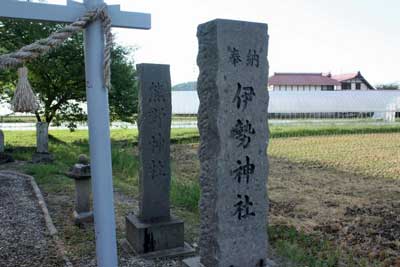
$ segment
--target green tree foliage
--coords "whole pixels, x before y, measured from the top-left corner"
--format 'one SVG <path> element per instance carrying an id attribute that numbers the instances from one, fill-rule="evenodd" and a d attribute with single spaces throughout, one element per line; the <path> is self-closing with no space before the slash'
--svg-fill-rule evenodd
<path id="1" fill-rule="evenodd" d="M 129 59 L 133 53 L 132 49 L 128 49 L 124 47 L 115 45 L 112 51 L 111 79 L 112 86 L 109 97 L 110 107 L 110 115 L 112 120 L 119 120 L 133 122 L 134 118 L 133 114 L 137 113 L 138 107 L 138 92 L 136 78 L 136 71 L 134 67 L 133 61 Z"/>
<path id="2" fill-rule="evenodd" d="M 395 83 L 390 83 L 392 84 L 384 84 L 376 85 L 375 87 L 379 90 L 398 90 L 400 89 L 400 85 Z"/>
<path id="3" fill-rule="evenodd" d="M 36 114 L 37 120 L 56 123 L 69 122 L 69 127 L 74 128 L 76 122 L 87 119 L 80 104 L 86 101 L 84 59 L 83 34 L 81 33 L 69 39 L 60 47 L 52 51 L 48 54 L 26 64 L 29 70 L 29 81 L 40 100 L 41 108 Z M 112 53 L 112 63 L 111 68 L 112 72 L 110 94 L 110 108 L 111 120 L 133 121 L 133 115 L 137 110 L 137 88 L 135 80 L 136 73 L 133 63 L 129 58 L 132 54 L 132 50 L 115 44 Z M 63 26 L 58 24 L 9 19 L 1 19 L 0 24 L 0 53 L 6 53 L 15 51 L 25 45 L 30 44 L 39 39 L 45 38 Z M 8 100 L 12 97 L 17 80 L 16 70 L 0 71 L 0 91 Z"/>

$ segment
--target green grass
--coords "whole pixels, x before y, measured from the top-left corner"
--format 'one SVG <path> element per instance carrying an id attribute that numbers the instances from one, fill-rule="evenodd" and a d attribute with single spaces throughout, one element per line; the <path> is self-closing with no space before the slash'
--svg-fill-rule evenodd
<path id="1" fill-rule="evenodd" d="M 36 122 L 36 117 L 34 116 L 1 116 L 0 118 L 0 122 L 5 123 L 32 123 Z"/>
<path id="2" fill-rule="evenodd" d="M 354 135 L 362 133 L 395 133 L 400 131 L 400 126 L 367 126 L 347 126 L 335 127 L 331 126 L 307 127 L 294 126 L 288 127 L 280 127 L 274 126 L 270 128 L 272 138 L 270 142 L 269 152 L 272 156 L 289 158 L 294 161 L 314 164 L 316 163 L 334 167 L 338 167 L 349 171 L 371 175 L 379 175 L 392 178 L 398 171 L 399 163 L 393 164 L 397 159 L 399 149 L 392 145 L 392 152 L 388 153 L 384 143 L 393 139 L 397 140 L 400 134 L 387 135 L 384 139 L 376 141 L 373 135 Z M 124 193 L 136 197 L 138 193 L 138 159 L 133 147 L 137 146 L 138 131 L 133 129 L 111 130 L 113 171 L 115 187 Z M 79 154 L 89 154 L 88 137 L 88 130 L 79 130 L 72 132 L 65 130 L 51 130 L 50 135 L 50 149 L 56 157 L 55 165 L 31 166 L 28 171 L 38 177 L 45 177 L 51 175 L 60 175 L 75 163 Z M 199 195 L 199 188 L 196 177 L 186 177 L 182 179 L 175 174 L 172 180 L 171 191 L 171 201 L 173 205 L 197 212 Z M 6 146 L 8 151 L 13 151 L 13 156 L 19 160 L 30 160 L 35 148 L 35 131 L 5 131 Z M 171 143 L 175 144 L 190 143 L 197 143 L 199 138 L 197 129 L 172 129 L 171 138 Z M 372 159 L 368 161 L 365 160 L 365 154 Z M 291 136 L 295 138 L 281 138 Z M 187 192 L 181 195 L 180 192 Z"/>
<path id="3" fill-rule="evenodd" d="M 340 266 L 353 267 L 382 266 L 380 263 L 375 261 L 369 262 L 365 259 L 358 259 L 351 254 L 351 252 L 343 250 L 334 245 L 321 234 L 307 234 L 297 230 L 293 227 L 277 225 L 268 227 L 268 234 L 270 243 L 276 250 L 279 255 L 282 256 L 298 266 L 317 267 L 333 267 Z"/>
<path id="4" fill-rule="evenodd" d="M 176 206 L 181 207 L 191 212 L 198 213 L 198 204 L 200 197 L 200 188 L 199 184 L 190 180 L 186 181 L 179 180 L 174 176 L 172 177 L 170 197 L 171 199 L 172 205 Z"/>
<path id="5" fill-rule="evenodd" d="M 125 147 L 124 148 L 116 149 L 112 149 L 112 157 L 114 177 L 114 183 L 115 187 L 122 191 L 124 194 L 132 196 L 138 196 L 139 178 L 138 180 L 139 163 L 138 156 L 134 155 L 132 149 Z"/>
<path id="6" fill-rule="evenodd" d="M 10 115 L 6 116 L 0 116 L 0 122 L 5 123 L 35 123 L 37 120 L 35 116 L 19 116 Z M 197 119 L 197 115 L 173 115 L 172 120 L 175 121 L 196 121 Z"/>
<path id="7" fill-rule="evenodd" d="M 292 137 L 319 136 L 336 135 L 362 134 L 381 133 L 400 133 L 400 125 L 396 124 L 392 125 L 388 124 L 378 125 L 356 124 L 354 125 L 339 125 L 341 126 L 333 125 L 308 125 L 286 126 L 277 126 L 275 125 L 270 127 L 271 138 Z"/>
<path id="8" fill-rule="evenodd" d="M 65 130 L 55 130 L 49 132 L 49 150 L 55 155 L 55 163 L 48 165 L 44 164 L 34 165 L 29 165 L 26 170 L 30 174 L 34 175 L 38 180 L 39 184 L 52 192 L 56 193 L 58 187 L 73 184 L 62 175 L 76 162 L 79 154 L 89 154 L 88 136 L 88 132 L 84 130 L 80 130 L 72 132 Z M 114 181 L 114 186 L 123 193 L 133 197 L 138 197 L 138 172 L 139 164 L 137 155 L 134 152 L 134 148 L 137 144 L 138 132 L 132 129 L 120 129 L 111 131 L 112 147 L 112 157 Z M 11 151 L 15 159 L 20 160 L 30 160 L 35 150 L 35 131 L 5 131 L 7 151 Z M 186 208 L 191 211 L 197 211 L 197 204 L 200 193 L 198 184 L 191 181 L 182 181 L 173 177 L 171 185 L 171 200 L 172 204 L 178 207 Z M 194 129 L 172 129 L 171 142 L 180 144 L 194 142 L 198 139 L 198 132 Z M 180 192 L 188 192 L 184 196 Z"/>
<path id="9" fill-rule="evenodd" d="M 392 163 L 400 159 L 399 153 L 400 149 L 392 144 L 400 144 L 400 128 L 396 126 L 350 126 L 336 127 L 330 126 L 308 127 L 280 127 L 272 126 L 271 131 L 270 153 L 274 156 L 288 158 L 294 161 L 337 167 L 346 170 L 362 172 L 373 175 L 380 173 L 389 165 L 397 166 Z M 302 233 L 293 228 L 280 226 L 271 226 L 269 230 L 270 242 L 279 254 L 296 263 L 296 266 L 323 267 L 337 266 L 345 257 L 346 266 L 380 266 L 365 262 L 354 261 L 352 256 L 347 254 L 335 246 L 323 236 Z M 42 189 L 48 194 L 60 194 L 67 191 L 72 193 L 74 189 L 73 181 L 65 177 L 64 173 L 75 163 L 79 154 L 89 154 L 88 132 L 83 130 L 72 132 L 65 130 L 50 131 L 50 150 L 55 156 L 55 163 L 47 165 L 27 165 L 26 172 L 34 176 Z M 138 174 L 139 164 L 137 154 L 137 142 L 138 134 L 137 130 L 119 129 L 111 131 L 114 184 L 116 189 L 131 197 L 138 197 Z M 188 172 L 177 167 L 182 162 L 172 161 L 173 172 L 171 186 L 171 202 L 175 213 L 190 225 L 197 226 L 199 221 L 198 203 L 200 195 L 200 189 L 195 172 Z M 31 131 L 5 131 L 7 151 L 13 151 L 13 155 L 16 159 L 29 160 L 34 152 L 35 142 L 35 133 Z M 173 129 L 171 135 L 171 143 L 175 144 L 192 143 L 197 143 L 199 138 L 197 129 Z M 88 238 L 94 238 L 90 234 L 78 236 L 74 232 L 74 228 L 67 228 L 62 235 L 69 239 L 67 244 L 76 245 Z M 384 135 L 383 141 L 377 141 L 374 134 L 359 135 L 362 133 L 394 133 Z M 361 156 L 365 154 L 369 155 L 373 164 L 369 164 Z M 189 234 L 190 238 L 195 238 L 198 230 L 192 230 Z M 128 207 L 116 206 L 118 212 L 124 212 Z M 391 174 L 396 173 L 397 169 L 392 169 Z M 391 146 L 384 146 L 387 142 Z M 282 137 L 295 136 L 288 138 Z"/>
<path id="10" fill-rule="evenodd" d="M 197 115 L 176 115 L 176 114 L 172 116 L 172 121 L 197 121 Z"/>
<path id="11" fill-rule="evenodd" d="M 27 173 L 34 176 L 38 183 L 42 188 L 45 192 L 49 192 L 57 194 L 63 192 L 67 190 L 74 190 L 74 184 L 72 180 L 65 177 L 63 173 L 59 171 L 60 166 L 65 164 L 55 164 L 50 164 L 52 165 L 42 164 L 32 165 L 27 168 Z"/>
<path id="12" fill-rule="evenodd" d="M 318 267 L 333 267 L 338 265 L 338 262 L 341 257 L 339 250 L 332 246 L 332 244 L 321 236 L 312 235 L 299 232 L 293 227 L 281 226 L 273 226 L 268 228 L 268 231 L 270 242 L 275 248 L 279 255 L 283 256 L 292 262 L 296 262 L 299 266 Z"/>
<path id="13" fill-rule="evenodd" d="M 288 159 L 294 162 L 303 163 L 308 165 L 330 167 L 352 173 L 373 177 L 381 177 L 398 179 L 400 171 L 400 133 L 376 133 L 372 134 L 342 135 L 295 137 L 270 139 L 269 153 L 271 156 Z"/>

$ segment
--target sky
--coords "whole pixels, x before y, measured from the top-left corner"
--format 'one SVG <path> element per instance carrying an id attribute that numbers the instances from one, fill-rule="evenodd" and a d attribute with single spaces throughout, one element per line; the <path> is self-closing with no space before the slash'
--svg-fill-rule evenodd
<path id="1" fill-rule="evenodd" d="M 371 84 L 400 82 L 400 0 L 394 0 L 201 0 L 105 0 L 109 4 L 121 4 L 121 10 L 152 13 L 152 30 L 113 29 L 118 43 L 137 48 L 133 56 L 134 63 L 158 63 L 171 65 L 172 84 L 196 80 L 198 73 L 196 62 L 198 47 L 196 33 L 198 24 L 217 18 L 249 21 L 267 23 L 269 30 L 269 52 L 270 74 L 277 72 L 330 72 L 334 74 L 360 71 Z M 60 3 L 66 0 L 52 0 Z"/>

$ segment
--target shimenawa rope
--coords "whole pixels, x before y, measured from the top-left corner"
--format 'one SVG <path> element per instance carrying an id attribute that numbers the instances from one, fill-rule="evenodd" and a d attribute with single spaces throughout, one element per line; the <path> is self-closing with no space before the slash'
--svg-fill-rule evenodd
<path id="1" fill-rule="evenodd" d="M 101 19 L 105 37 L 104 60 L 104 82 L 106 87 L 110 89 L 111 81 L 111 73 L 110 69 L 111 61 L 111 50 L 113 41 L 113 37 L 111 31 L 111 19 L 107 12 L 107 5 L 105 4 L 98 8 L 88 12 L 71 24 L 52 34 L 47 38 L 39 40 L 29 45 L 23 47 L 17 51 L 9 54 L 0 55 L 0 70 L 23 65 L 24 63 L 39 57 L 49 52 L 50 50 L 59 46 L 74 34 L 82 30 L 90 23 L 97 19 Z M 37 103 L 36 97 L 30 99 L 31 103 L 27 100 L 35 94 L 24 89 L 19 91 L 27 93 L 23 100 L 18 100 L 18 97 L 21 97 L 21 93 L 17 94 L 18 88 L 12 101 L 14 112 L 27 112 L 21 110 L 26 110 L 30 107 L 38 106 Z M 27 75 L 27 71 L 23 71 L 20 75 Z M 24 77 L 20 77 L 20 79 L 25 79 Z M 31 102 L 35 101 L 35 105 Z M 23 105 L 27 105 L 24 108 Z"/>

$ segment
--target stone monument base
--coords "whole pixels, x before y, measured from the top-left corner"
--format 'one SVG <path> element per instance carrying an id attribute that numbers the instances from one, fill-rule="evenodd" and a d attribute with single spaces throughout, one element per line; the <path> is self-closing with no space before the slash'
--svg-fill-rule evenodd
<path id="1" fill-rule="evenodd" d="M 184 259 L 182 262 L 182 267 L 204 267 L 204 265 L 200 263 L 200 257 L 198 256 L 194 257 L 192 257 Z M 269 267 L 276 267 L 277 265 L 275 262 L 269 259 L 267 259 L 265 265 L 262 266 Z"/>
<path id="2" fill-rule="evenodd" d="M 32 158 L 32 162 L 35 163 L 52 163 L 54 160 L 54 156 L 52 154 L 48 153 L 41 153 L 37 152 L 33 154 Z"/>
<path id="3" fill-rule="evenodd" d="M 79 213 L 76 211 L 73 212 L 74 221 L 75 225 L 81 225 L 87 223 L 92 223 L 94 221 L 93 212 L 85 212 Z"/>
<path id="4" fill-rule="evenodd" d="M 205 266 L 200 263 L 200 258 L 198 255 L 197 257 L 193 257 L 185 259 L 182 262 L 182 266 L 185 267 L 203 267 Z"/>
<path id="5" fill-rule="evenodd" d="M 194 249 L 184 242 L 184 225 L 183 221 L 172 217 L 168 220 L 165 220 L 153 222 L 142 222 L 136 215 L 132 214 L 126 217 L 126 226 L 127 242 L 130 248 L 134 253 L 139 255 L 143 258 L 149 259 L 154 258 L 185 257 L 194 255 L 195 251 Z"/>

